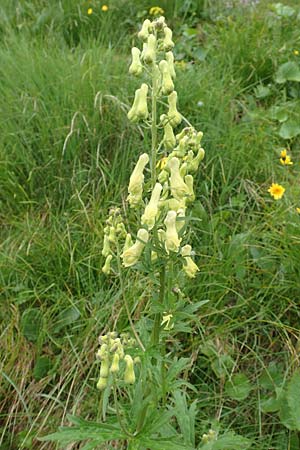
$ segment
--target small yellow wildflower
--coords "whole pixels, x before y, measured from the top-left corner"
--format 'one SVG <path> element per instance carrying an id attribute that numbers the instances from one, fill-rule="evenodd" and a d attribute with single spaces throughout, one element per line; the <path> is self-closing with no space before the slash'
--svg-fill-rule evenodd
<path id="1" fill-rule="evenodd" d="M 285 149 L 283 149 L 280 154 L 280 161 L 282 165 L 291 165 L 294 163 L 291 160 L 290 156 L 287 155 L 287 150 Z"/>
<path id="2" fill-rule="evenodd" d="M 164 14 L 164 10 L 161 7 L 157 6 L 153 6 L 155 7 L 151 7 L 149 11 L 149 14 L 153 16 L 162 15 Z"/>
<path id="3" fill-rule="evenodd" d="M 89 15 L 91 15 L 93 13 L 93 9 L 92 8 L 88 8 L 87 13 Z"/>
<path id="4" fill-rule="evenodd" d="M 278 184 L 274 183 L 273 182 L 271 186 L 268 190 L 268 191 L 272 197 L 274 197 L 275 200 L 277 200 L 281 199 L 285 191 L 285 188 L 282 186 Z"/>
<path id="5" fill-rule="evenodd" d="M 298 207 L 297 206 L 296 211 L 299 215 L 300 213 L 300 208 Z"/>
<path id="6" fill-rule="evenodd" d="M 175 61 L 176 68 L 178 68 L 180 70 L 186 70 L 187 66 L 187 63 L 183 60 L 179 60 L 181 61 Z"/>
<path id="7" fill-rule="evenodd" d="M 102 5 L 101 9 L 103 12 L 107 12 L 108 10 L 108 6 L 106 5 Z"/>
<path id="8" fill-rule="evenodd" d="M 299 51 L 298 50 L 294 50 L 293 52 L 295 56 L 299 56 Z"/>

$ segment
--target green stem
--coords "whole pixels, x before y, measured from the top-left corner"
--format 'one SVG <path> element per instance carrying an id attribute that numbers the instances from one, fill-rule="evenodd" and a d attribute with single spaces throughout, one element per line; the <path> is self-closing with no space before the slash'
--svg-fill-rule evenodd
<path id="1" fill-rule="evenodd" d="M 155 345 L 159 344 L 160 333 L 160 329 L 162 317 L 160 312 L 159 312 L 155 314 L 154 323 L 154 325 L 152 337 L 152 344 Z M 166 272 L 165 267 L 163 267 L 160 273 L 160 285 L 159 298 L 159 302 L 162 306 L 164 304 L 165 292 L 165 284 Z"/>
<path id="2" fill-rule="evenodd" d="M 133 333 L 140 347 L 143 351 L 145 351 L 145 347 L 140 339 L 138 334 L 134 326 L 131 316 L 125 293 L 125 289 L 124 282 L 122 274 L 122 267 L 121 262 L 119 244 L 117 240 L 116 244 L 117 254 L 117 263 L 119 275 L 121 289 L 123 302 L 124 303 L 129 322 Z"/>
<path id="3" fill-rule="evenodd" d="M 152 109 L 151 132 L 152 141 L 151 148 L 151 175 L 152 189 L 154 188 L 156 181 L 156 168 L 157 146 L 157 105 L 158 83 L 158 70 L 155 62 L 154 61 L 152 71 Z"/>

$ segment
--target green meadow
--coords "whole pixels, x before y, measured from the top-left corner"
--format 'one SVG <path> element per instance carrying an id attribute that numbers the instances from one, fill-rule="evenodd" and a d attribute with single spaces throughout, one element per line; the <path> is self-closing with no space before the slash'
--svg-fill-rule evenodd
<path id="1" fill-rule="evenodd" d="M 101 252 L 106 218 L 110 207 L 125 205 L 129 177 L 140 154 L 151 148 L 151 137 L 146 128 L 129 123 L 127 113 L 140 82 L 128 73 L 131 47 L 138 44 L 137 32 L 154 4 L 146 0 L 91 0 L 2 0 L 0 6 L 0 382 L 0 450 L 87 449 L 84 443 L 64 447 L 37 439 L 69 424 L 68 414 L 95 421 L 100 420 L 103 400 L 96 386 L 99 368 L 95 360 L 99 336 L 114 328 L 121 332 L 130 330 L 118 277 L 107 277 L 100 271 L 104 263 Z M 235 433 L 248 439 L 252 450 L 300 450 L 300 210 L 300 136 L 300 6 L 298 0 L 267 1 L 161 0 L 159 4 L 173 32 L 177 76 L 176 81 L 180 112 L 199 130 L 203 131 L 204 159 L 194 179 L 196 200 L 193 204 L 190 237 L 200 271 L 194 279 L 187 282 L 185 290 L 191 302 L 207 301 L 189 320 L 189 334 L 179 333 L 165 344 L 180 357 L 189 358 L 186 391 L 189 404 L 197 401 L 195 424 L 196 449 L 207 430 Z M 127 270 L 124 281 L 133 322 L 143 321 L 152 288 L 137 271 Z M 282 198 L 274 199 L 268 191 L 273 182 L 285 188 Z M 112 442 L 98 449 L 125 449 L 124 443 Z M 293 165 L 280 162 L 282 149 L 287 149 Z M 225 444 L 206 449 L 238 450 Z"/>

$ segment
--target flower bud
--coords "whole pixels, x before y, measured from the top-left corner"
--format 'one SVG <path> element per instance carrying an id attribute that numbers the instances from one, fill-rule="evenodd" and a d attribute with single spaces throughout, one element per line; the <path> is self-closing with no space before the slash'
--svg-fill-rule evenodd
<path id="1" fill-rule="evenodd" d="M 96 357 L 101 360 L 107 357 L 108 351 L 108 345 L 105 343 L 102 343 L 102 342 L 106 339 L 102 339 L 106 337 L 107 336 L 101 336 L 101 338 L 100 344 L 101 342 L 102 344 L 100 348 L 97 352 Z"/>
<path id="2" fill-rule="evenodd" d="M 139 229 L 137 234 L 137 238 L 136 242 L 121 255 L 123 259 L 123 264 L 125 267 L 129 267 L 137 263 L 144 249 L 145 245 L 148 241 L 149 237 L 147 230 L 143 229 Z"/>
<path id="3" fill-rule="evenodd" d="M 153 34 L 150 34 L 147 40 L 147 46 L 145 51 L 143 54 L 143 59 L 146 64 L 151 64 L 155 62 L 156 58 L 156 47 L 157 43 L 156 38 Z"/>
<path id="4" fill-rule="evenodd" d="M 176 78 L 176 74 L 174 66 L 174 56 L 172 52 L 170 51 L 166 53 L 166 60 L 168 64 L 169 68 L 169 72 L 172 78 L 174 79 Z"/>
<path id="5" fill-rule="evenodd" d="M 143 225 L 147 225 L 149 230 L 153 228 L 158 211 L 158 205 L 162 189 L 162 185 L 160 183 L 156 183 L 153 189 L 151 196 L 151 198 L 148 204 L 145 209 L 144 213 L 141 218 L 141 224 Z"/>
<path id="6" fill-rule="evenodd" d="M 126 363 L 126 367 L 124 375 L 124 380 L 126 384 L 134 384 L 135 380 L 134 365 L 132 358 L 130 355 L 126 355 L 124 359 Z"/>
<path id="7" fill-rule="evenodd" d="M 125 226 L 123 222 L 119 222 L 116 227 L 116 234 L 120 235 L 122 237 L 126 237 L 127 234 Z"/>
<path id="8" fill-rule="evenodd" d="M 174 86 L 167 61 L 163 60 L 159 62 L 159 68 L 161 73 L 162 79 L 161 91 L 163 95 L 168 95 L 172 92 L 174 91 Z"/>
<path id="9" fill-rule="evenodd" d="M 142 200 L 143 187 L 144 177 L 143 172 L 145 168 L 149 161 L 149 156 L 145 153 L 140 156 L 138 161 L 131 175 L 128 190 L 129 194 L 127 198 L 131 206 L 137 206 Z"/>
<path id="10" fill-rule="evenodd" d="M 168 97 L 169 108 L 168 113 L 169 122 L 170 124 L 173 128 L 180 124 L 182 119 L 181 115 L 177 110 L 177 105 L 176 107 L 177 99 L 177 92 L 173 91 Z"/>
<path id="11" fill-rule="evenodd" d="M 124 252 L 130 247 L 133 245 L 132 238 L 130 233 L 129 232 L 126 236 L 124 245 L 123 249 L 123 253 Z"/>
<path id="12" fill-rule="evenodd" d="M 109 275 L 111 270 L 111 264 L 112 256 L 110 253 L 106 258 L 104 266 L 102 267 L 102 271 L 105 275 Z"/>
<path id="13" fill-rule="evenodd" d="M 149 29 L 151 25 L 151 21 L 148 19 L 146 19 L 143 23 L 142 27 L 138 34 L 138 38 L 143 39 L 141 40 L 146 41 L 149 35 Z"/>
<path id="14" fill-rule="evenodd" d="M 181 239 L 178 238 L 178 235 L 176 227 L 176 219 L 177 215 L 175 211 L 169 211 L 165 220 L 164 223 L 166 226 L 166 232 L 165 247 L 167 252 L 169 253 L 169 251 L 176 252 L 179 250 Z"/>
<path id="15" fill-rule="evenodd" d="M 184 261 L 183 269 L 187 275 L 188 277 L 193 278 L 197 275 L 196 274 L 199 270 L 198 266 L 195 264 L 191 257 L 191 247 L 190 245 L 186 245 L 181 249 L 181 253 L 184 258 L 185 262 Z"/>
<path id="16" fill-rule="evenodd" d="M 106 257 L 110 254 L 111 251 L 110 246 L 109 240 L 107 235 L 105 233 L 104 237 L 102 253 L 103 256 Z"/>
<path id="17" fill-rule="evenodd" d="M 102 390 L 104 390 L 106 388 L 107 384 L 107 378 L 104 378 L 100 377 L 97 383 L 97 389 Z"/>
<path id="18" fill-rule="evenodd" d="M 111 226 L 109 230 L 108 241 L 111 243 L 115 243 L 116 241 L 116 231 L 114 226 Z"/>
<path id="19" fill-rule="evenodd" d="M 113 359 L 110 369 L 110 373 L 117 373 L 119 370 L 119 357 L 118 353 L 115 353 L 113 357 Z"/>
<path id="20" fill-rule="evenodd" d="M 170 51 L 174 47 L 174 43 L 172 40 L 172 31 L 170 28 L 166 27 L 164 27 L 164 36 L 165 34 L 163 41 L 163 47 L 165 51 Z"/>
<path id="21" fill-rule="evenodd" d="M 168 166 L 169 168 L 171 173 L 170 178 L 170 183 L 171 191 L 172 195 L 175 199 L 180 200 L 189 194 L 188 188 L 187 186 L 180 175 L 179 168 L 179 159 L 175 157 L 174 157 L 168 162 Z"/>
<path id="22" fill-rule="evenodd" d="M 128 119 L 134 122 L 147 119 L 149 113 L 148 112 L 147 100 L 148 86 L 147 84 L 143 83 L 141 86 L 141 88 L 136 90 L 135 95 L 134 101 L 132 107 L 129 111 L 127 115 Z"/>
<path id="23" fill-rule="evenodd" d="M 141 53 L 139 49 L 135 47 L 133 47 L 131 51 L 132 53 L 132 62 L 129 68 L 129 73 L 133 75 L 139 76 L 142 72 L 143 68 L 140 59 L 140 55 Z"/>

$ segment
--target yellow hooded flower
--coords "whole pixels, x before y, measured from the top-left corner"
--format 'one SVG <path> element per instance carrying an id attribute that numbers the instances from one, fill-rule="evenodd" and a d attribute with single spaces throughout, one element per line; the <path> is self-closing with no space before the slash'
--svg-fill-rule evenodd
<path id="1" fill-rule="evenodd" d="M 143 189 L 144 177 L 143 172 L 145 168 L 149 161 L 149 156 L 145 153 L 140 156 L 138 161 L 130 177 L 129 185 L 128 190 L 129 194 L 127 199 L 132 207 L 137 206 L 142 200 Z"/>
<path id="2" fill-rule="evenodd" d="M 174 128 L 175 127 L 181 123 L 182 118 L 181 114 L 177 111 L 177 93 L 178 92 L 174 91 L 168 96 L 168 102 L 169 106 L 168 115 L 170 125 Z"/>
<path id="3" fill-rule="evenodd" d="M 148 204 L 145 209 L 144 213 L 141 218 L 141 221 L 142 225 L 147 225 L 150 231 L 153 227 L 158 213 L 158 206 L 162 189 L 162 185 L 160 183 L 156 183 L 151 195 L 151 198 Z"/>
<path id="4" fill-rule="evenodd" d="M 105 275 L 109 275 L 111 270 L 111 264 L 112 256 L 110 253 L 106 258 L 106 260 L 104 266 L 102 267 L 102 271 Z"/>
<path id="5" fill-rule="evenodd" d="M 175 211 L 169 211 L 165 220 L 164 223 L 166 227 L 165 242 L 165 247 L 167 252 L 171 251 L 174 252 L 178 252 L 181 240 L 182 239 L 179 239 L 176 227 L 176 219 L 177 215 Z"/>
<path id="6" fill-rule="evenodd" d="M 124 267 L 128 267 L 132 266 L 137 263 L 144 249 L 145 245 L 148 241 L 149 237 L 147 230 L 143 229 L 139 229 L 137 235 L 137 239 L 135 243 L 130 247 L 122 253 L 123 263 Z"/>
<path id="7" fill-rule="evenodd" d="M 168 162 L 168 167 L 170 170 L 170 184 L 172 196 L 176 199 L 179 200 L 183 199 L 185 196 L 189 195 L 189 191 L 188 187 L 185 183 L 180 174 L 179 167 L 180 163 L 178 158 L 174 157 Z"/>
<path id="8" fill-rule="evenodd" d="M 191 257 L 191 250 L 192 250 L 190 245 L 186 245 L 181 249 L 181 253 L 184 258 L 184 262 L 183 269 L 187 275 L 188 277 L 193 278 L 197 275 L 196 274 L 199 270 L 198 266 L 195 264 Z"/>
<path id="9" fill-rule="evenodd" d="M 168 95 L 172 92 L 174 91 L 174 86 L 170 72 L 169 65 L 166 60 L 161 60 L 159 64 L 159 68 L 161 73 L 162 80 L 161 89 L 161 93 L 164 95 Z"/>
<path id="10" fill-rule="evenodd" d="M 126 384 L 134 384 L 135 380 L 134 364 L 133 361 L 132 357 L 130 355 L 126 355 L 124 358 L 124 360 L 126 363 L 126 367 L 124 375 L 124 380 Z"/>
<path id="11" fill-rule="evenodd" d="M 129 72 L 130 74 L 138 76 L 139 75 L 142 73 L 143 67 L 140 60 L 140 55 L 141 53 L 139 49 L 135 47 L 133 47 L 131 51 L 132 53 L 132 62 L 129 68 Z"/>
<path id="12" fill-rule="evenodd" d="M 134 122 L 147 119 L 149 114 L 148 109 L 147 103 L 148 85 L 144 83 L 143 83 L 140 88 L 136 90 L 133 104 L 127 115 L 128 119 Z"/>

